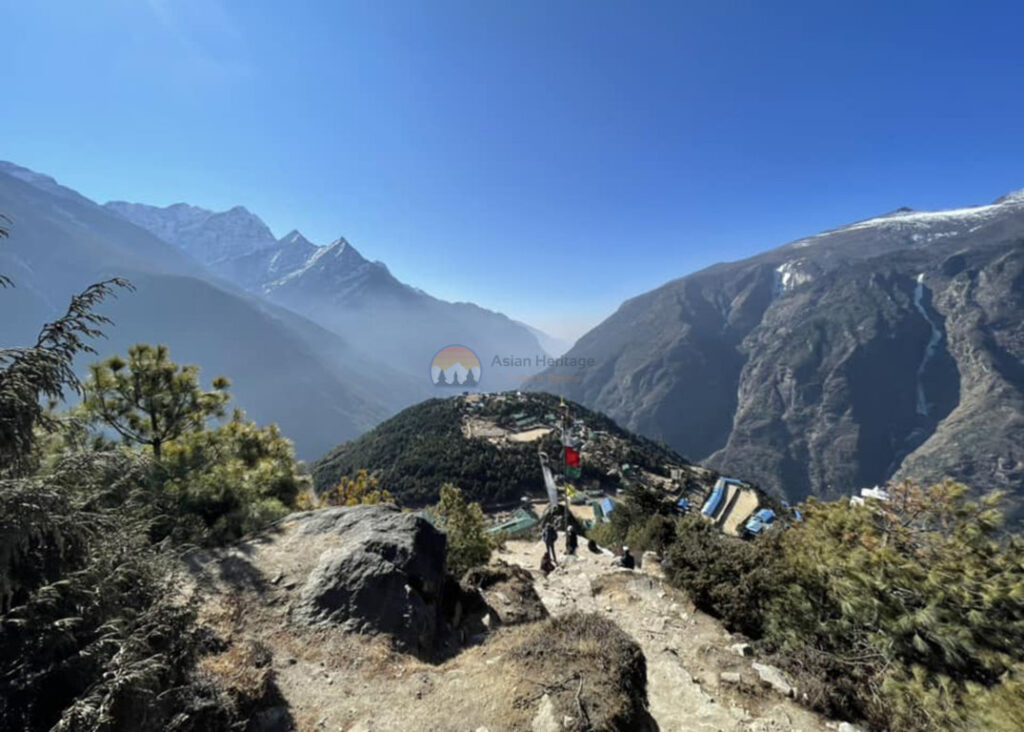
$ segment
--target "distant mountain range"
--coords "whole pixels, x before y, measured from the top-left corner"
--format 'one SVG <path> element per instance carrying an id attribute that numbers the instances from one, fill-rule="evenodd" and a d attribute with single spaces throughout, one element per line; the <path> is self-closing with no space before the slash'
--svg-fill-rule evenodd
<path id="1" fill-rule="evenodd" d="M 324 247 L 313 245 L 296 230 L 276 241 L 264 223 L 241 206 L 219 214 L 178 203 L 165 208 L 113 201 L 105 207 L 180 248 L 235 285 L 300 314 L 342 336 L 374 358 L 408 374 L 426 379 L 432 356 L 448 344 L 464 344 L 473 349 L 485 366 L 480 386 L 492 390 L 510 389 L 520 382 L 524 370 L 490 366 L 494 355 L 544 353 L 558 342 L 535 329 L 473 304 L 445 302 L 397 280 L 381 261 L 368 261 L 343 237 Z"/>
<path id="2" fill-rule="evenodd" d="M 264 222 L 240 205 L 220 213 L 181 203 L 162 208 L 118 201 L 105 204 L 107 208 L 147 230 L 162 240 L 179 246 L 196 260 L 216 270 L 225 261 L 274 247 L 278 242 Z"/>
<path id="3" fill-rule="evenodd" d="M 790 499 L 845 494 L 894 478 L 953 476 L 981 489 L 1008 489 L 1024 506 L 1024 192 L 981 206 L 932 213 L 901 209 L 791 243 L 742 261 L 715 265 L 627 301 L 612 316 L 581 338 L 548 373 L 537 375 L 533 388 L 560 393 L 725 474 L 736 474 Z M 40 324 L 63 308 L 72 293 L 104 276 L 126 275 L 140 287 L 103 309 L 117 321 L 100 347 L 103 356 L 136 341 L 168 342 L 177 361 L 201 364 L 205 378 L 222 373 L 234 378 L 237 401 L 260 421 L 278 421 L 307 459 L 359 434 L 408 405 L 440 392 L 432 382 L 432 358 L 447 345 L 466 345 L 481 361 L 480 390 L 520 389 L 543 351 L 558 356 L 564 347 L 533 328 L 472 304 L 444 302 L 397 280 L 383 263 L 366 260 L 345 238 L 321 247 L 294 231 L 277 240 L 259 217 L 241 207 L 218 213 L 180 203 L 164 208 L 120 202 L 100 206 L 45 176 L 9 163 L 0 163 L 0 211 L 12 217 L 12 237 L 0 247 L 0 270 L 19 286 L 3 293 L 0 345 L 30 343 Z"/>
<path id="4" fill-rule="evenodd" d="M 0 346 L 32 343 L 41 324 L 62 310 L 72 295 L 94 281 L 111 276 L 129 277 L 138 290 L 102 307 L 116 322 L 97 345 L 102 357 L 140 341 L 168 343 L 176 361 L 201 365 L 204 379 L 223 374 L 232 378 L 236 403 L 260 422 L 277 421 L 305 459 L 312 458 L 341 441 L 358 435 L 400 409 L 437 392 L 429 377 L 432 356 L 449 343 L 469 343 L 480 357 L 517 348 L 530 353 L 541 348 L 536 336 L 524 325 L 472 304 L 444 302 L 397 281 L 380 262 L 368 262 L 343 239 L 319 248 L 294 231 L 278 241 L 258 217 L 241 207 L 218 213 L 181 203 L 165 208 L 118 202 L 101 206 L 43 175 L 11 163 L 0 162 L 0 211 L 11 218 L 11 237 L 0 245 L 0 271 L 14 280 L 16 288 L 2 292 L 4 317 L 0 321 Z M 507 373 L 484 368 L 482 388 L 506 388 Z"/>
<path id="5" fill-rule="evenodd" d="M 594 358 L 592 369 L 555 368 L 536 388 L 557 391 L 717 469 L 751 479 L 784 496 L 799 499 L 812 494 L 831 497 L 904 476 L 932 479 L 950 475 L 981 489 L 1003 489 L 1024 498 L 1024 194 L 1007 195 L 989 205 L 939 212 L 916 212 L 906 208 L 800 240 L 746 260 L 710 267 L 630 300 L 576 343 L 566 357 Z"/>

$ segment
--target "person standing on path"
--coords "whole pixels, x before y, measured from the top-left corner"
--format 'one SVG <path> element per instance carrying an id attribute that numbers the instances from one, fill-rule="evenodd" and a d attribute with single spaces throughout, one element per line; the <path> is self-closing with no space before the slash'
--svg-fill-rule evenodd
<path id="1" fill-rule="evenodd" d="M 549 524 L 544 529 L 542 536 L 546 549 L 546 551 L 553 564 L 557 564 L 557 559 L 555 547 L 557 539 L 557 532 L 553 525 Z"/>
<path id="2" fill-rule="evenodd" d="M 629 546 L 623 546 L 623 552 L 617 561 L 617 565 L 624 568 L 632 570 L 635 569 L 635 559 L 630 553 Z"/>
<path id="3" fill-rule="evenodd" d="M 574 555 L 578 546 L 578 538 L 574 526 L 570 524 L 567 529 L 565 534 L 566 552 L 567 555 Z"/>

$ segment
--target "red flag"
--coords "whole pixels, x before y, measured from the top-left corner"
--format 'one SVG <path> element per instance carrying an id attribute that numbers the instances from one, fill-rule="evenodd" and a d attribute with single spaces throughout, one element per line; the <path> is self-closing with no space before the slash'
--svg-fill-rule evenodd
<path id="1" fill-rule="evenodd" d="M 580 455 L 578 451 L 572 447 L 566 445 L 565 450 L 565 465 L 571 467 L 580 467 Z"/>

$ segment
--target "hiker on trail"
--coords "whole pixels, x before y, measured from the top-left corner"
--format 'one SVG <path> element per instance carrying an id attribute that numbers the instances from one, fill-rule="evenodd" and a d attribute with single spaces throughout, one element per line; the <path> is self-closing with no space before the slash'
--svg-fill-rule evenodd
<path id="1" fill-rule="evenodd" d="M 574 526 L 570 524 L 567 529 L 565 538 L 566 548 L 566 554 L 570 555 L 574 555 L 578 546 L 578 538 Z"/>
<path id="2" fill-rule="evenodd" d="M 635 569 L 635 558 L 630 554 L 628 546 L 623 546 L 623 553 L 617 561 L 618 566 L 628 569 Z"/>
<path id="3" fill-rule="evenodd" d="M 555 544 L 557 540 L 557 532 L 552 524 L 548 524 L 543 531 L 542 537 L 546 548 L 546 552 L 550 558 L 553 564 L 557 563 Z"/>
<path id="4" fill-rule="evenodd" d="M 541 560 L 540 568 L 546 578 L 550 573 L 555 568 L 550 556 L 546 551 Z"/>

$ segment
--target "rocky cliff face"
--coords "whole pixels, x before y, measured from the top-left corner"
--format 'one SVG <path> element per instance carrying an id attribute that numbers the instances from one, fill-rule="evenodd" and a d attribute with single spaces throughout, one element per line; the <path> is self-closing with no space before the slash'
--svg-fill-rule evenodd
<path id="1" fill-rule="evenodd" d="M 897 477 L 937 478 L 949 474 L 979 487 L 1021 491 L 1024 467 L 1024 196 L 1014 193 L 990 205 L 944 212 L 915 212 L 905 209 L 805 239 L 747 260 L 709 268 L 626 302 L 614 315 L 582 338 L 567 355 L 595 359 L 593 368 L 555 370 L 542 385 L 605 412 L 632 429 L 663 440 L 687 456 L 753 480 L 788 497 L 833 496 Z"/>
<path id="2" fill-rule="evenodd" d="M 258 290 L 267 283 L 276 281 L 301 268 L 312 258 L 319 248 L 297 231 L 294 230 L 279 240 L 274 245 L 223 261 L 216 267 L 217 271 L 229 280 L 248 290 Z"/>

